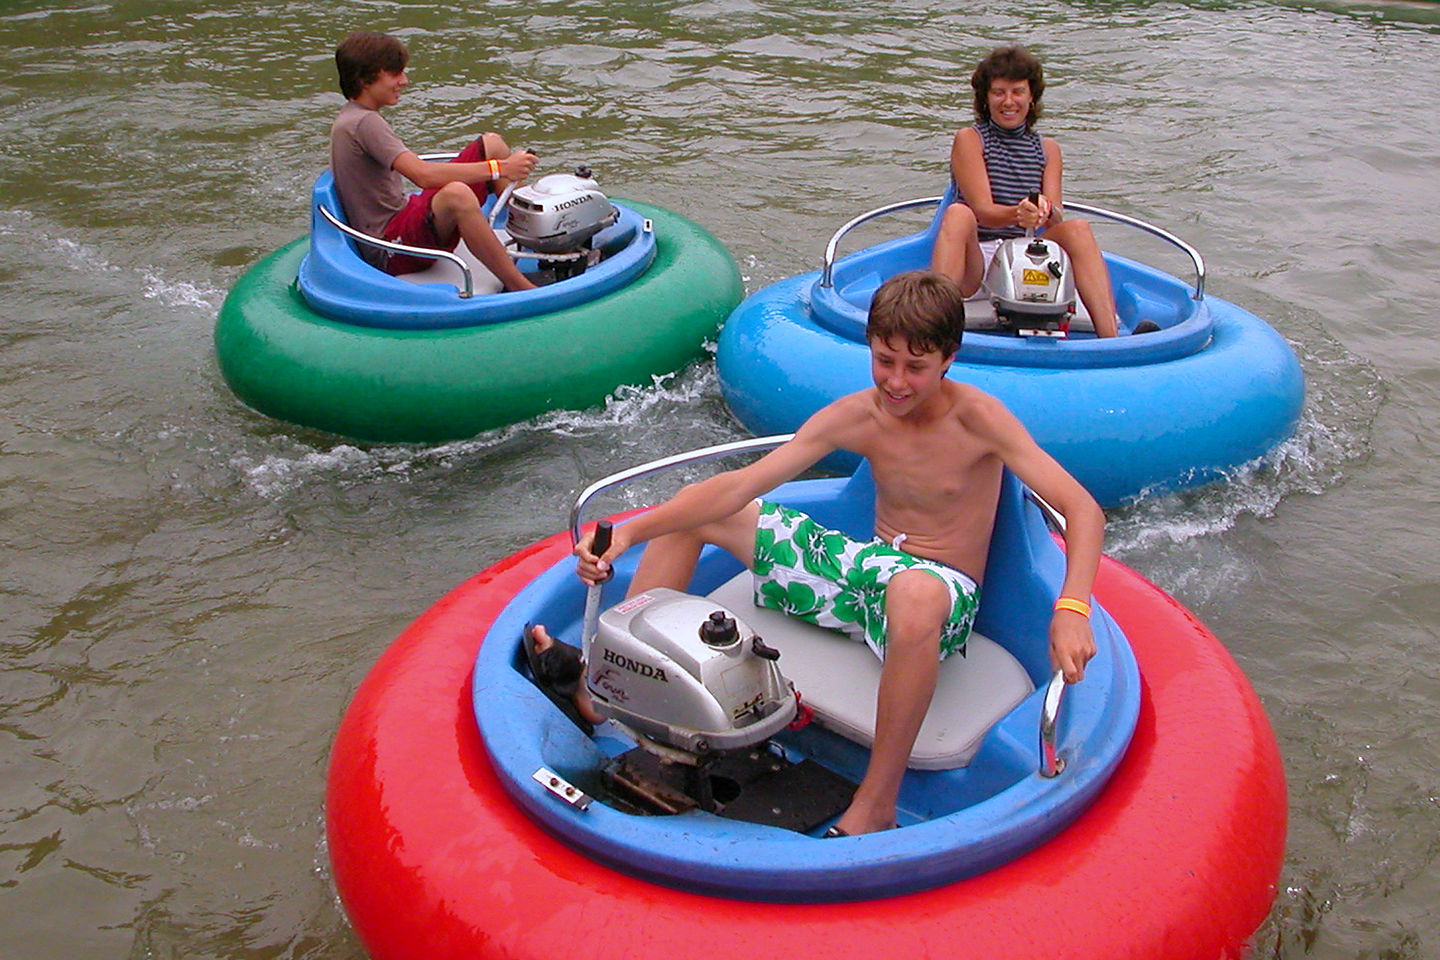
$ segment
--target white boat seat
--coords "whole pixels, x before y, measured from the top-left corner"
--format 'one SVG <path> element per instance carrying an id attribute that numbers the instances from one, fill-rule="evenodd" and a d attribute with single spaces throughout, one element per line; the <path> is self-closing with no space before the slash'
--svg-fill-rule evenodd
<path id="1" fill-rule="evenodd" d="M 778 665 L 814 712 L 814 722 L 868 748 L 873 743 L 877 692 L 882 664 L 866 644 L 774 611 L 754 606 L 751 574 L 747 569 L 708 595 L 724 606 L 782 653 Z M 998 643 L 972 632 L 965 657 L 953 656 L 942 662 L 935 693 L 907 765 L 914 769 L 939 770 L 967 766 L 986 732 L 1035 689 L 1022 665 Z"/>
<path id="2" fill-rule="evenodd" d="M 400 279 L 416 284 L 435 283 L 446 283 L 463 290 L 464 283 L 461 271 L 453 262 L 443 259 L 436 259 L 428 269 L 399 275 Z M 460 256 L 471 269 L 474 295 L 499 293 L 504 289 L 501 281 L 472 254 L 462 239 L 454 252 Z M 508 234 L 503 230 L 496 230 L 503 244 L 508 240 Z"/>

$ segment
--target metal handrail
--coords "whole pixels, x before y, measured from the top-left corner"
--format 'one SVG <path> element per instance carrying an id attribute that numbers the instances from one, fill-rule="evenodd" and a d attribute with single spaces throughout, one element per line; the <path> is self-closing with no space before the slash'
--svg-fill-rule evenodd
<path id="1" fill-rule="evenodd" d="M 1067 530 L 1067 521 L 1061 513 L 1038 494 L 1027 487 L 1025 491 L 1027 499 L 1039 508 L 1045 520 L 1063 537 Z"/>
<path id="2" fill-rule="evenodd" d="M 1045 778 L 1054 778 L 1064 769 L 1065 763 L 1058 750 L 1058 728 L 1062 703 L 1066 685 L 1063 671 L 1057 671 L 1050 680 L 1043 699 L 1038 733 L 1039 755 L 1039 775 Z M 1026 487 L 1026 496 L 1040 511 L 1045 520 L 1063 537 L 1066 532 L 1067 525 L 1065 517 L 1042 497 Z"/>
<path id="3" fill-rule="evenodd" d="M 454 252 L 404 245 L 376 238 L 355 229 L 338 218 L 322 204 L 317 204 L 317 208 L 325 219 L 343 233 L 361 243 L 372 247 L 429 259 L 445 259 L 453 263 L 461 270 L 464 283 L 459 296 L 462 300 L 474 297 L 474 279 L 468 264 Z M 443 162 L 452 160 L 458 156 L 459 152 L 442 152 L 420 155 L 419 159 L 424 161 Z"/>
<path id="4" fill-rule="evenodd" d="M 1206 272 L 1203 257 L 1196 248 L 1172 233 L 1140 219 L 1084 203 L 1066 201 L 1061 209 L 1098 217 L 1135 228 L 1170 243 L 1188 255 L 1196 274 L 1193 300 L 1203 300 Z M 840 227 L 831 237 L 825 249 L 820 286 L 826 288 L 833 287 L 833 271 L 838 245 L 843 236 L 861 224 L 884 215 L 925 206 L 939 204 L 945 197 L 937 196 L 904 201 L 883 206 L 859 215 Z"/>
<path id="5" fill-rule="evenodd" d="M 322 203 L 316 206 L 324 218 L 332 225 L 360 243 L 377 248 L 424 258 L 449 260 L 461 270 L 464 282 L 463 289 L 458 295 L 462 300 L 474 297 L 474 280 L 469 265 L 455 253 L 438 249 L 417 247 L 395 243 L 370 236 L 346 224 L 332 213 Z M 460 155 L 457 151 L 420 154 L 419 160 L 430 162 L 449 162 Z"/>
<path id="6" fill-rule="evenodd" d="M 836 250 L 840 239 L 853 228 L 872 219 L 893 213 L 925 206 L 939 204 L 945 197 L 936 196 L 892 203 L 861 214 L 840 227 L 832 236 L 825 249 L 820 286 L 827 288 L 833 286 L 833 268 Z"/>
<path id="7" fill-rule="evenodd" d="M 348 236 L 364 244 L 386 250 L 424 258 L 449 260 L 461 270 L 463 277 L 463 288 L 458 295 L 462 299 L 468 299 L 474 296 L 474 283 L 472 273 L 467 263 L 458 255 L 450 251 L 406 245 L 378 239 L 353 228 L 339 219 L 322 204 L 317 204 L 317 208 L 323 217 L 332 225 Z"/>
<path id="8" fill-rule="evenodd" d="M 1096 216 L 1133 227 L 1172 244 L 1187 254 L 1190 258 L 1196 274 L 1195 291 L 1193 298 L 1198 301 L 1204 299 L 1204 291 L 1206 272 L 1203 257 L 1196 248 L 1172 233 L 1140 219 L 1091 205 L 1075 202 L 1067 202 L 1063 204 L 1063 210 L 1073 210 L 1091 216 Z"/>
<path id="9" fill-rule="evenodd" d="M 1065 760 L 1058 753 L 1058 728 L 1061 706 L 1066 686 L 1063 671 L 1057 671 L 1051 679 L 1047 687 L 1043 702 L 1039 730 L 1040 765 L 1038 773 L 1045 778 L 1054 778 L 1062 772 L 1065 766 Z"/>
<path id="10" fill-rule="evenodd" d="M 776 448 L 794 437 L 793 433 L 728 442 L 684 452 L 638 465 L 609 475 L 591 483 L 578 494 L 569 514 L 569 526 L 573 546 L 579 543 L 581 518 L 584 508 L 599 493 L 616 486 L 692 463 L 697 463 L 732 455 L 757 452 Z M 1061 513 L 1038 494 L 1027 487 L 1025 491 L 1027 498 L 1039 508 L 1047 522 L 1064 536 L 1067 521 Z"/>
<path id="11" fill-rule="evenodd" d="M 776 448 L 793 438 L 794 434 L 785 434 L 729 442 L 685 452 L 645 463 L 610 475 L 590 484 L 577 497 L 570 511 L 569 522 L 572 546 L 578 544 L 581 537 L 581 518 L 585 505 L 599 493 L 616 486 L 686 465 L 738 454 L 764 451 Z"/>

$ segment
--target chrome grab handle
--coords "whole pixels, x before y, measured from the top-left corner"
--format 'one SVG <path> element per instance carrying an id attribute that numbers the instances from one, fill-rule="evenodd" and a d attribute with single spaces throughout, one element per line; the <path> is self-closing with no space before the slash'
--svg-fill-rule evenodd
<path id="1" fill-rule="evenodd" d="M 1064 769 L 1065 761 L 1059 756 L 1057 740 L 1060 712 L 1066 685 L 1063 671 L 1057 671 L 1050 680 L 1043 701 L 1039 727 L 1039 775 L 1046 778 L 1054 778 Z M 1063 515 L 1034 491 L 1026 488 L 1026 496 L 1038 508 L 1049 525 L 1063 536 L 1066 531 L 1066 521 Z"/>
<path id="2" fill-rule="evenodd" d="M 1140 219 L 1088 204 L 1066 201 L 1061 209 L 1097 217 L 1133 227 L 1172 244 L 1190 257 L 1196 276 L 1193 300 L 1203 300 L 1206 272 L 1203 257 L 1196 248 L 1172 233 Z M 832 236 L 826 246 L 822 265 L 821 288 L 833 287 L 833 269 L 839 242 L 850 231 L 861 224 L 884 215 L 939 203 L 944 199 L 942 195 L 892 203 L 861 214 L 840 227 Z"/>
<path id="3" fill-rule="evenodd" d="M 610 475 L 592 483 L 579 494 L 570 511 L 569 522 L 572 546 L 578 544 L 581 537 L 581 517 L 588 502 L 601 492 L 634 480 L 693 463 L 697 463 L 732 455 L 770 450 L 783 444 L 793 438 L 794 434 L 786 434 L 729 442 L 685 452 L 645 463 Z"/>
<path id="4" fill-rule="evenodd" d="M 1203 300 L 1206 274 L 1206 270 L 1203 258 L 1197 249 L 1177 236 L 1161 228 L 1139 219 L 1105 209 L 1081 203 L 1066 202 L 1062 206 L 1062 210 L 1073 210 L 1091 216 L 1096 216 L 1133 227 L 1170 243 L 1188 255 L 1196 274 L 1194 299 L 1198 301 Z"/>
<path id="5" fill-rule="evenodd" d="M 357 241 L 373 247 L 430 259 L 442 259 L 449 260 L 461 270 L 463 277 L 463 288 L 459 294 L 460 298 L 465 299 L 473 297 L 474 285 L 471 270 L 464 260 L 453 252 L 437 249 L 418 247 L 395 243 L 372 237 L 350 226 L 339 219 L 322 204 L 318 204 L 317 208 L 321 214 L 330 224 Z"/>
<path id="6" fill-rule="evenodd" d="M 1043 701 L 1039 730 L 1039 750 L 1040 754 L 1039 775 L 1045 778 L 1054 778 L 1065 768 L 1065 760 L 1059 756 L 1057 740 L 1060 711 L 1066 685 L 1063 672 L 1057 671 L 1048 684 Z"/>
<path id="7" fill-rule="evenodd" d="M 343 233 L 361 243 L 372 247 L 429 259 L 447 259 L 459 268 L 464 279 L 463 288 L 459 295 L 462 300 L 472 298 L 474 294 L 473 275 L 467 263 L 456 254 L 450 251 L 416 247 L 395 243 L 376 238 L 355 229 L 342 221 L 329 211 L 322 203 L 316 206 L 325 219 Z M 459 151 L 419 154 L 419 160 L 430 162 L 448 162 L 459 156 Z"/>
<path id="8" fill-rule="evenodd" d="M 790 440 L 794 435 L 788 434 L 730 442 L 685 452 L 645 463 L 607 476 L 587 486 L 578 496 L 570 511 L 569 523 L 572 546 L 577 545 L 581 537 L 580 523 L 584 508 L 592 498 L 604 490 L 681 466 L 731 455 L 773 449 Z M 600 586 L 588 587 L 581 634 L 583 655 L 588 659 L 591 644 L 596 633 L 599 614 Z"/>
<path id="9" fill-rule="evenodd" d="M 832 235 L 825 249 L 820 285 L 825 288 L 833 287 L 833 267 L 839 242 L 850 230 L 872 219 L 893 213 L 924 206 L 939 204 L 943 199 L 943 195 L 894 203 L 883 206 L 861 214 L 844 224 Z"/>
<path id="10" fill-rule="evenodd" d="M 1025 491 L 1026 496 L 1040 511 L 1044 518 L 1054 530 L 1064 536 L 1066 532 L 1066 519 L 1062 514 L 1039 495 L 1026 486 Z"/>

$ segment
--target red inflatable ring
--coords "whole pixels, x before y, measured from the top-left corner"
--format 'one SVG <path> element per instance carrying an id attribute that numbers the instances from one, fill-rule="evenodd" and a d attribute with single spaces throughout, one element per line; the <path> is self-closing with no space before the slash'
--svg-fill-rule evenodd
<path id="1" fill-rule="evenodd" d="M 1213 960 L 1240 957 L 1273 903 L 1284 850 L 1287 798 L 1281 761 L 1271 727 L 1251 686 L 1218 640 L 1177 602 L 1128 568 L 1106 559 L 1094 593 L 1127 632 L 1139 662 L 1144 691 L 1139 722 L 1126 758 L 1096 803 L 1063 833 L 1037 850 L 989 873 L 931 891 L 860 903 L 785 905 L 716 899 L 651 884 L 592 862 L 543 831 L 510 803 L 490 767 L 470 709 L 470 676 L 480 639 L 513 593 L 569 551 L 569 539 L 559 534 L 510 556 L 455 589 L 404 632 L 364 680 L 340 725 L 330 764 L 327 794 L 327 834 L 334 877 L 345 911 L 373 960 L 547 960 L 570 953 L 599 960 L 704 956 L 709 960 L 752 960 L 779 950 L 812 958 L 978 957 L 999 960 Z"/>

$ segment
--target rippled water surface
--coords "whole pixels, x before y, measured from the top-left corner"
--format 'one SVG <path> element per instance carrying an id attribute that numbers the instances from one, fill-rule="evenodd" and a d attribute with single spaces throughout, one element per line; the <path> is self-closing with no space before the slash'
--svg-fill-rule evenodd
<path id="1" fill-rule="evenodd" d="M 706 224 L 738 257 L 750 289 L 815 265 L 824 236 L 853 214 L 879 203 L 940 192 L 950 133 L 965 121 L 968 68 L 995 43 L 1025 40 L 1048 61 L 1047 130 L 1066 146 L 1068 195 L 1169 226 L 1207 254 L 1211 291 L 1269 318 L 1301 354 L 1311 391 L 1301 433 L 1272 459 L 1221 487 L 1142 502 L 1112 514 L 1111 551 L 1181 598 L 1224 639 L 1260 691 L 1278 731 L 1291 789 L 1290 846 L 1279 898 L 1255 953 L 1278 958 L 1440 957 L 1440 816 L 1436 470 L 1440 346 L 1436 337 L 1440 7 L 1424 4 L 1034 2 L 1023 4 L 785 0 L 431 3 L 12 0 L 1 5 L 0 150 L 0 581 L 6 616 L 0 655 L 0 956 L 7 958 L 360 958 L 333 895 L 322 834 L 322 784 L 329 743 L 347 699 L 377 656 L 410 620 L 470 573 L 561 526 L 570 494 L 609 469 L 743 434 L 726 413 L 706 364 L 591 411 L 565 413 L 446 447 L 366 446 L 269 421 L 236 403 L 216 371 L 210 332 L 225 291 L 257 257 L 304 231 L 309 184 L 325 164 L 328 123 L 339 106 L 330 51 L 355 26 L 398 31 L 411 46 L 413 85 L 391 122 L 416 148 L 451 148 L 484 127 L 536 148 L 552 173 L 587 160 L 612 193 L 673 207 Z M 1172 253 L 1107 233 L 1104 242 L 1182 273 Z"/>

